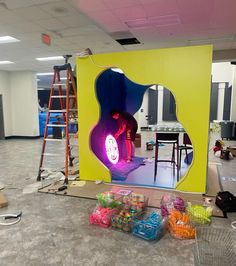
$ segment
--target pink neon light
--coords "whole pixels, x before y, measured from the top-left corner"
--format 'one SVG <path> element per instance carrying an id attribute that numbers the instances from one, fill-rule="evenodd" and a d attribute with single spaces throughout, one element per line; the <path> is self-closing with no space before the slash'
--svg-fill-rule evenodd
<path id="1" fill-rule="evenodd" d="M 116 140 L 112 135 L 108 135 L 106 138 L 105 143 L 106 153 L 109 161 L 113 164 L 117 164 L 117 163 L 119 159 L 119 153 L 118 146 Z"/>

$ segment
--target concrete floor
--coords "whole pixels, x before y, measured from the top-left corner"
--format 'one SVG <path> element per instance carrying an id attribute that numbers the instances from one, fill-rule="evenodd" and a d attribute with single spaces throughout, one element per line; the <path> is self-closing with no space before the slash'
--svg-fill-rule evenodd
<path id="1" fill-rule="evenodd" d="M 127 234 L 111 230 L 89 225 L 88 216 L 95 206 L 96 201 L 83 199 L 57 196 L 40 193 L 23 194 L 24 186 L 34 183 L 37 173 L 42 140 L 10 140 L 0 141 L 0 181 L 6 185 L 3 191 L 9 202 L 9 207 L 0 209 L 0 214 L 10 213 L 20 211 L 24 212 L 21 220 L 18 224 L 6 227 L 0 225 L 0 266 L 22 266 L 53 265 L 62 266 L 83 265 L 87 266 L 100 265 L 127 265 L 131 266 L 142 265 L 150 266 L 154 265 L 177 266 L 194 265 L 192 250 L 195 240 L 175 240 L 168 233 L 158 242 L 150 243 Z M 236 159 L 228 162 L 212 157 L 215 161 L 223 164 L 218 166 L 221 177 L 236 177 Z M 213 218 L 212 227 L 230 228 L 231 221 L 236 220 L 236 213 L 231 213 L 228 219 Z M 236 194 L 236 182 L 223 180 L 223 187 Z M 235 240 L 236 229 L 233 235 Z"/>

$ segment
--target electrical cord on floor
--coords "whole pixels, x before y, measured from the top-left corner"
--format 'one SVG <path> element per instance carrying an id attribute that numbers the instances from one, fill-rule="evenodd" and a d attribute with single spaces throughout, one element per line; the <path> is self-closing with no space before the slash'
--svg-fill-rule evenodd
<path id="1" fill-rule="evenodd" d="M 7 222 L 1 222 L 0 220 L 0 225 L 7 226 L 13 225 L 17 223 L 21 220 L 22 212 L 20 212 L 16 214 L 4 214 L 0 215 L 0 218 L 4 218 L 5 220 L 9 220 L 9 219 L 13 221 Z M 13 219 L 15 220 L 12 220 Z"/>
<path id="2" fill-rule="evenodd" d="M 234 221 L 231 223 L 231 227 L 234 229 L 236 229 L 236 221 Z"/>

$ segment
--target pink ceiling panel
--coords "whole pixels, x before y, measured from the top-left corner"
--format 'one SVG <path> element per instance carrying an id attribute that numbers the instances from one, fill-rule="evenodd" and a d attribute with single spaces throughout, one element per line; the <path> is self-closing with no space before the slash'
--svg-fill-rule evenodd
<path id="1" fill-rule="evenodd" d="M 208 12 L 212 11 L 214 5 L 214 1 L 216 0 L 175 0 L 177 1 L 177 5 L 180 12 L 186 13 L 191 12 L 198 12 L 196 13 L 203 12 Z M 226 1 L 224 0 L 224 2 L 227 2 L 227 0 Z"/>
<path id="2" fill-rule="evenodd" d="M 175 0 L 157 0 L 153 2 L 148 4 L 144 4 L 144 9 L 147 15 L 147 17 L 162 16 L 168 14 L 178 14 L 178 9 Z"/>
<path id="3" fill-rule="evenodd" d="M 146 16 L 146 14 L 144 10 L 141 6 L 142 5 L 138 5 L 136 6 L 130 7 L 128 8 L 114 9 L 113 12 L 120 20 L 125 22 L 126 21 L 138 19 L 147 17 Z"/>
<path id="4" fill-rule="evenodd" d="M 213 9 L 214 15 L 219 15 L 220 13 L 223 17 L 228 15 L 228 14 L 232 15 L 233 13 L 235 16 L 236 12 L 236 1 L 234 0 L 223 0 L 225 1 L 219 0 L 215 0 Z"/>
<path id="5" fill-rule="evenodd" d="M 179 13 L 183 24 L 187 24 L 204 23 L 208 24 L 210 22 L 210 18 L 211 18 L 214 0 L 199 0 L 195 1 L 191 0 L 177 0 L 177 4 L 179 9 Z"/>
<path id="6" fill-rule="evenodd" d="M 104 28 L 104 30 L 105 28 L 107 32 L 112 32 L 125 31 L 129 30 L 127 26 L 122 23 L 111 23 L 107 24 L 103 26 Z"/>
<path id="7" fill-rule="evenodd" d="M 98 22 L 102 23 L 103 22 L 110 22 L 118 20 L 111 11 L 97 11 L 95 12 L 91 12 L 89 13 L 90 17 L 91 17 Z"/>
<path id="8" fill-rule="evenodd" d="M 109 32 L 118 31 L 118 30 L 120 31 L 127 30 L 128 27 L 122 22 L 118 19 L 116 17 L 111 11 L 103 11 L 99 12 L 92 12 L 89 14 L 91 18 L 92 18 L 107 31 Z"/>
<path id="9" fill-rule="evenodd" d="M 136 0 L 120 0 L 122 1 L 114 0 L 103 0 L 103 1 L 107 6 L 108 8 L 112 9 L 121 8 L 133 6 L 136 6 L 138 1 Z"/>
<path id="10" fill-rule="evenodd" d="M 107 6 L 100 0 L 79 0 L 76 2 L 78 7 L 83 11 L 86 13 L 87 12 L 89 13 L 91 11 L 98 11 L 107 10 Z"/>
<path id="11" fill-rule="evenodd" d="M 212 13 L 213 13 L 211 17 L 211 25 L 215 27 L 224 28 L 222 27 L 228 28 L 235 29 L 236 25 L 236 2 L 235 0 L 231 0 L 223 1 L 215 0 L 215 4 Z"/>

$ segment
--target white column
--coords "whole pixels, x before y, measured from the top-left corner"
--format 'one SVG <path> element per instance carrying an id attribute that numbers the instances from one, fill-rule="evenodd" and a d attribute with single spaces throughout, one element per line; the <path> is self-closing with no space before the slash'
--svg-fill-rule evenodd
<path id="1" fill-rule="evenodd" d="M 16 72 L 11 72 L 10 75 L 11 104 L 12 116 L 12 136 L 39 136 L 39 129 L 38 108 L 37 85 L 36 77 L 36 73 L 31 71 L 20 71 Z"/>
<path id="2" fill-rule="evenodd" d="M 224 97 L 225 87 L 225 83 L 219 83 L 218 96 L 218 101 L 217 116 L 217 120 L 223 120 L 224 103 Z"/>
<path id="3" fill-rule="evenodd" d="M 231 103 L 231 115 L 230 120 L 235 121 L 236 123 L 236 67 L 234 64 L 233 69 L 233 79 L 232 88 Z"/>
<path id="4" fill-rule="evenodd" d="M 163 97 L 164 91 L 163 86 L 158 85 L 158 114 L 157 123 L 159 123 L 163 121 Z"/>
<path id="5" fill-rule="evenodd" d="M 11 104 L 11 97 L 9 79 L 9 72 L 5 71 L 0 71 L 0 94 L 2 95 L 3 111 L 4 127 L 5 137 L 7 137 L 12 135 L 12 123 Z"/>

